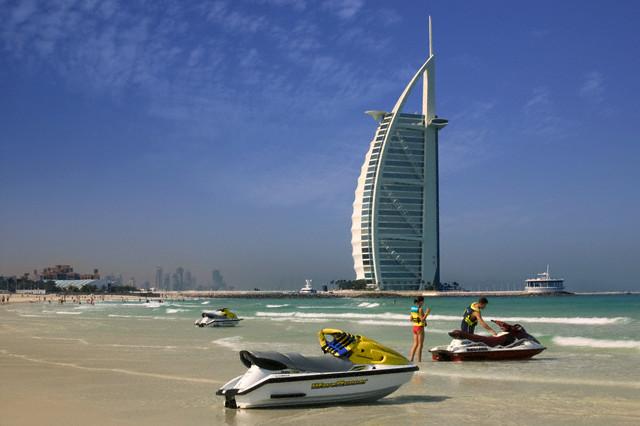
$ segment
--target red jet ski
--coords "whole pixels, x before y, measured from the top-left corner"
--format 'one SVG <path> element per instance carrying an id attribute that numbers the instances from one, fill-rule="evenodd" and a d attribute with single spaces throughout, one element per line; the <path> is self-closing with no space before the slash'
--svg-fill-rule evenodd
<path id="1" fill-rule="evenodd" d="M 532 336 L 519 324 L 512 325 L 499 320 L 493 320 L 503 332 L 496 336 L 483 336 L 464 332 L 460 330 L 455 330 L 449 333 L 453 339 L 448 346 L 440 346 L 430 349 L 433 361 L 477 361 L 500 360 L 515 360 L 528 359 L 538 354 L 546 349 L 537 339 Z"/>

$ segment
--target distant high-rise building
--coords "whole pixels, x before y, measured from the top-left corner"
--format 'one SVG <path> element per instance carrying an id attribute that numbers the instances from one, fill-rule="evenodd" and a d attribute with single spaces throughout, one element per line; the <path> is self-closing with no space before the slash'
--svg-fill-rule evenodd
<path id="1" fill-rule="evenodd" d="M 175 290 L 183 290 L 184 288 L 184 268 L 180 266 L 176 268 L 176 285 L 174 289 Z"/>
<path id="2" fill-rule="evenodd" d="M 179 286 L 180 287 L 178 275 L 174 272 L 171 277 L 171 285 L 169 289 L 171 291 L 175 291 L 179 290 Z"/>
<path id="3" fill-rule="evenodd" d="M 227 288 L 227 285 L 220 271 L 216 269 L 212 271 L 212 289 L 215 290 L 222 290 Z"/>
<path id="4" fill-rule="evenodd" d="M 162 288 L 166 290 L 170 290 L 171 284 L 171 278 L 169 273 L 165 273 L 167 274 L 164 274 L 163 284 Z"/>
<path id="5" fill-rule="evenodd" d="M 429 57 L 416 72 L 403 91 L 391 112 L 379 111 L 367 111 L 379 124 L 366 156 L 356 188 L 352 219 L 352 252 L 357 279 L 366 281 L 369 287 L 380 289 L 413 290 L 428 288 L 438 288 L 440 281 L 439 232 L 438 132 L 449 123 L 435 114 L 435 57 L 432 46 L 431 23 L 429 18 Z M 410 93 L 421 78 L 423 83 L 422 102 L 422 114 L 410 114 L 401 112 Z"/>
<path id="6" fill-rule="evenodd" d="M 191 272 L 188 269 L 185 273 L 185 277 L 184 288 L 182 289 L 192 289 L 193 282 L 191 281 L 193 280 Z"/>
<path id="7" fill-rule="evenodd" d="M 163 285 L 163 271 L 162 267 L 158 266 L 156 269 L 155 284 L 155 288 L 157 289 L 161 289 Z"/>

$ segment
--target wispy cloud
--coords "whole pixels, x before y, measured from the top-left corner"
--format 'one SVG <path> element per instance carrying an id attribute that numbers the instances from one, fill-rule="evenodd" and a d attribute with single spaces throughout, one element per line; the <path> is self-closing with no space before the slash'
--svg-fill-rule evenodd
<path id="1" fill-rule="evenodd" d="M 484 161 L 494 155 L 493 144 L 491 138 L 493 134 L 493 127 L 487 123 L 495 122 L 490 118 L 494 113 L 496 104 L 492 101 L 476 101 L 468 103 L 466 108 L 451 117 L 451 126 L 444 130 L 440 137 L 441 167 L 441 172 L 445 175 L 456 172 L 479 162 Z"/>
<path id="2" fill-rule="evenodd" d="M 544 85 L 533 89 L 531 95 L 525 102 L 523 108 L 523 119 L 522 130 L 526 133 L 534 135 L 543 136 L 548 140 L 564 137 L 566 133 L 566 121 L 560 117 L 552 97 L 550 89 Z"/>
<path id="3" fill-rule="evenodd" d="M 267 5 L 285 7 L 290 7 L 298 11 L 304 11 L 307 7 L 307 0 L 247 0 L 247 1 L 259 4 L 263 4 Z"/>
<path id="4" fill-rule="evenodd" d="M 364 0 L 326 0 L 322 3 L 324 8 L 334 13 L 339 17 L 346 20 L 353 18 L 360 10 L 364 4 Z"/>
<path id="5" fill-rule="evenodd" d="M 532 114 L 540 110 L 547 109 L 551 107 L 550 93 L 548 87 L 538 87 L 533 89 L 533 92 L 531 96 L 526 102 L 523 108 L 526 115 L 527 114 Z"/>
<path id="6" fill-rule="evenodd" d="M 282 111 L 295 111 L 295 120 L 312 125 L 332 119 L 348 108 L 381 98 L 401 84 L 395 65 L 378 66 L 378 55 L 366 56 L 365 51 L 371 52 L 388 42 L 368 29 L 368 22 L 384 19 L 391 23 L 396 21 L 391 8 L 380 16 L 377 10 L 364 10 L 362 1 L 318 3 L 288 0 L 264 0 L 183 2 L 172 0 L 159 4 L 140 1 L 107 0 L 98 2 L 53 2 L 41 0 L 26 0 L 0 6 L 0 47 L 6 60 L 53 70 L 52 77 L 90 95 L 111 97 L 116 101 L 137 101 L 151 117 L 159 117 L 175 124 L 176 134 L 171 140 L 179 140 L 183 149 L 205 138 L 212 143 L 240 145 L 247 136 L 247 127 L 260 128 L 262 133 L 254 136 L 279 135 L 264 142 L 275 150 L 291 151 L 283 131 L 293 118 Z M 311 159 L 290 157 L 291 164 L 303 164 L 269 171 L 257 166 L 244 187 L 248 196 L 257 178 L 261 187 L 284 195 L 271 201 L 286 204 L 328 199 L 344 191 L 344 181 L 353 181 L 352 170 L 335 161 L 335 148 L 341 141 L 325 141 L 326 148 Z M 175 152 L 158 147 L 159 152 L 145 154 L 147 158 L 175 165 Z M 204 162 L 189 165 L 194 175 L 207 173 L 211 166 Z M 248 149 L 251 154 L 272 160 L 280 155 L 267 151 L 257 154 Z M 283 20 L 280 13 L 268 13 L 269 7 L 295 15 Z M 324 22 L 339 30 L 329 31 L 316 20 L 323 13 Z"/>
<path id="7" fill-rule="evenodd" d="M 584 81 L 579 90 L 580 96 L 587 100 L 591 102 L 597 103 L 601 103 L 604 99 L 604 90 L 603 77 L 601 73 L 597 71 L 591 71 L 584 77 Z"/>
<path id="8" fill-rule="evenodd" d="M 393 9 L 387 8 L 380 8 L 377 12 L 378 16 L 380 19 L 383 25 L 388 26 L 400 23 L 402 19 L 401 15 Z"/>
<path id="9" fill-rule="evenodd" d="M 68 79 L 71 84 L 116 94 L 125 90 L 138 92 L 150 98 L 185 100 L 196 94 L 200 97 L 208 96 L 225 103 L 250 88 L 254 102 L 262 98 L 289 102 L 312 96 L 318 104 L 335 101 L 338 95 L 343 103 L 365 94 L 385 73 L 365 71 L 368 65 L 344 56 L 336 56 L 333 43 L 343 43 L 346 49 L 356 49 L 367 45 L 378 46 L 386 43 L 358 25 L 352 25 L 345 31 L 328 35 L 314 24 L 312 18 L 319 8 L 328 8 L 340 19 L 348 19 L 361 12 L 362 1 L 324 3 L 312 11 L 306 2 L 279 0 L 254 0 L 247 2 L 214 1 L 185 4 L 178 1 L 169 1 L 160 6 L 114 0 L 82 3 L 66 2 L 54 3 L 29 0 L 1 8 L 0 17 L 6 24 L 0 34 L 0 42 L 5 53 L 17 60 L 40 61 L 57 70 L 60 78 Z M 294 27 L 287 27 L 275 14 L 265 15 L 241 5 L 257 1 L 269 7 L 291 7 L 294 12 L 301 14 Z M 290 67 L 282 68 L 283 59 L 291 63 Z M 273 43 L 260 43 L 265 39 Z"/>

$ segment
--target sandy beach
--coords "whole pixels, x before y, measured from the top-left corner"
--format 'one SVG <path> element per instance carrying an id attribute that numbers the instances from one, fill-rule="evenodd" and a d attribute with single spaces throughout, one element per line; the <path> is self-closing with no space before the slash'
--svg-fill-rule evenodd
<path id="1" fill-rule="evenodd" d="M 640 420 L 640 386 L 637 382 L 589 377 L 587 372 L 568 379 L 520 374 L 518 363 L 469 368 L 460 364 L 437 364 L 427 361 L 420 364 L 421 370 L 408 385 L 376 404 L 275 410 L 226 410 L 214 391 L 226 380 L 245 371 L 236 354 L 244 342 L 254 341 L 252 348 L 266 349 L 265 335 L 270 331 L 271 339 L 288 332 L 288 348 L 278 343 L 279 350 L 317 354 L 313 333 L 319 326 L 247 319 L 245 326 L 234 329 L 198 329 L 192 326 L 191 312 L 183 305 L 166 308 L 135 307 L 135 302 L 105 304 L 101 302 L 95 306 L 81 305 L 50 308 L 48 304 L 13 304 L 0 306 L 0 378 L 1 424 L 8 425 L 130 424 L 135 425 L 167 424 L 290 425 L 301 423 L 320 425 L 337 416 L 345 422 L 367 425 L 406 424 L 425 421 L 436 424 L 474 423 L 479 424 L 637 424 Z M 545 369 L 556 362 L 557 355 L 551 355 L 529 363 L 527 368 Z M 497 370 L 506 370 L 507 374 L 493 375 Z"/>

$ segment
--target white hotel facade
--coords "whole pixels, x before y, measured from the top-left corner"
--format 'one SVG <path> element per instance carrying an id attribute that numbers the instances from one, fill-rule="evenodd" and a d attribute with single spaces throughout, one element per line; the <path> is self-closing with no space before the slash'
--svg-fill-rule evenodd
<path id="1" fill-rule="evenodd" d="M 431 20 L 429 17 L 429 57 L 416 72 L 401 94 L 391 112 L 367 111 L 379 124 L 365 158 L 357 184 L 352 219 L 352 252 L 357 280 L 366 280 L 368 287 L 383 290 L 414 290 L 437 287 L 440 283 L 438 150 L 438 131 L 447 125 L 448 120 L 437 117 L 435 109 L 435 57 L 432 47 Z M 422 81 L 422 114 L 409 114 L 401 112 L 405 102 L 420 80 Z"/>

